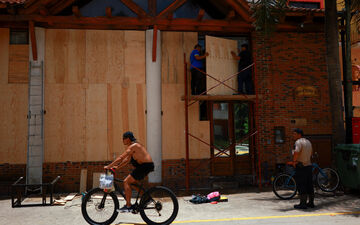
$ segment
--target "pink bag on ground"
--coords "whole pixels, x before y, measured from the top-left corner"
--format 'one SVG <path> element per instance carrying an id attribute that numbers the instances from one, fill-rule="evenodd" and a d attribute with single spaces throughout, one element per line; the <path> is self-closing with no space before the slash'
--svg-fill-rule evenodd
<path id="1" fill-rule="evenodd" d="M 207 199 L 209 200 L 218 201 L 216 200 L 220 199 L 220 193 L 218 192 L 211 192 L 211 193 L 207 195 Z"/>

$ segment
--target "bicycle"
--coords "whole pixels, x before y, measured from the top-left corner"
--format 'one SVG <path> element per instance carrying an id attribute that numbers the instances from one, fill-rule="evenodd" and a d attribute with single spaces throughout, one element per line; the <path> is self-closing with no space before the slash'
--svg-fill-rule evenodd
<path id="1" fill-rule="evenodd" d="M 168 188 L 161 186 L 156 186 L 144 190 L 142 182 L 140 185 L 136 184 L 132 185 L 138 190 L 132 213 L 136 214 L 140 213 L 143 220 L 150 225 L 167 225 L 173 222 L 177 215 L 179 207 L 176 195 Z M 110 191 L 106 189 L 96 188 L 89 191 L 83 198 L 81 208 L 84 219 L 91 225 L 107 225 L 113 222 L 118 217 L 119 202 L 118 197 L 115 193 L 119 193 L 125 200 L 125 195 L 122 189 L 120 188 L 118 183 L 124 182 L 123 181 L 114 177 L 114 191 Z M 111 171 L 114 176 L 115 177 L 115 172 Z M 144 193 L 140 196 L 140 192 Z"/>
<path id="2" fill-rule="evenodd" d="M 340 181 L 338 173 L 332 168 L 320 168 L 318 164 L 312 162 L 312 170 L 315 180 L 314 184 L 316 184 L 322 191 L 327 192 L 333 192 L 338 188 Z M 276 196 L 281 199 L 287 200 L 292 198 L 296 195 L 297 191 L 297 187 L 296 182 L 294 178 L 295 170 L 287 173 L 281 173 L 275 177 L 273 184 L 273 191 Z"/>

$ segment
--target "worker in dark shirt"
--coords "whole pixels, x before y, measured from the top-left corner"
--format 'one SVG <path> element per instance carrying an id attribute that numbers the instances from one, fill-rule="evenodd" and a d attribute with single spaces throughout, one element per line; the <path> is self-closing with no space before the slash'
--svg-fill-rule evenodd
<path id="1" fill-rule="evenodd" d="M 252 67 L 247 67 L 252 64 L 252 57 L 247 44 L 243 44 L 242 46 L 241 44 L 241 50 L 239 54 L 237 56 L 235 52 L 231 51 L 231 53 L 234 59 L 239 60 L 238 67 L 238 71 L 240 72 L 237 77 L 238 79 L 238 92 L 241 94 L 254 94 L 254 90 L 252 80 Z M 243 86 L 245 83 L 245 93 L 243 90 Z"/>
<path id="2" fill-rule="evenodd" d="M 203 60 L 209 55 L 207 52 L 203 55 L 200 54 L 201 50 L 201 45 L 197 44 L 196 44 L 193 51 L 191 52 L 190 56 L 191 84 L 191 94 L 194 95 L 198 95 L 206 91 L 206 75 L 199 71 L 199 69 L 203 71 L 204 71 L 204 65 Z"/>

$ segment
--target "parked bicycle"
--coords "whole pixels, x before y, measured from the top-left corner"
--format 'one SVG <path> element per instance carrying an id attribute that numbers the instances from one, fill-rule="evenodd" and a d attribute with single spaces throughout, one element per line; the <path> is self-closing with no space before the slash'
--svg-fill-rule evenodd
<path id="1" fill-rule="evenodd" d="M 318 164 L 312 163 L 313 178 L 315 182 L 314 182 L 322 191 L 327 192 L 333 192 L 338 188 L 340 181 L 338 173 L 332 168 L 320 168 Z M 287 200 L 292 198 L 296 195 L 297 191 L 297 187 L 295 179 L 294 180 L 295 171 L 293 168 L 292 171 L 285 173 L 281 173 L 276 176 L 273 182 L 273 191 L 275 195 L 281 199 Z"/>
<path id="2" fill-rule="evenodd" d="M 168 188 L 161 186 L 156 186 L 146 190 L 142 184 L 133 186 L 138 190 L 136 199 L 132 213 L 136 214 L 139 213 L 145 222 L 150 225 L 167 225 L 173 222 L 177 215 L 179 207 L 177 199 L 174 193 Z M 95 188 L 91 190 L 84 196 L 81 207 L 84 219 L 91 225 L 106 225 L 111 223 L 118 217 L 119 201 L 116 193 L 120 194 L 121 196 L 125 198 L 123 190 L 119 187 L 119 183 L 124 181 L 114 177 L 114 191 L 108 191 L 107 189 Z M 110 172 L 115 176 L 114 170 Z"/>

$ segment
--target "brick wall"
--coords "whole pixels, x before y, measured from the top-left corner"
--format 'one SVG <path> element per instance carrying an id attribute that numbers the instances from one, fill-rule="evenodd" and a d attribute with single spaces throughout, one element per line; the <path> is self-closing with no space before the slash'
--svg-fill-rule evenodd
<path id="1" fill-rule="evenodd" d="M 253 49 L 256 63 L 257 85 L 258 93 L 260 97 L 258 111 L 259 144 L 261 153 L 261 160 L 268 163 L 269 167 L 273 169 L 276 163 L 283 163 L 290 159 L 290 150 L 294 144 L 291 139 L 292 129 L 298 127 L 304 130 L 305 135 L 331 134 L 332 123 L 331 118 L 329 94 L 326 64 L 326 50 L 324 33 L 277 33 L 268 38 L 263 37 L 254 33 Z M 281 126 L 285 127 L 286 142 L 283 144 L 274 144 L 274 126 Z M 295 89 L 300 86 L 311 86 L 317 91 L 316 96 L 296 96 Z"/>
<path id="2" fill-rule="evenodd" d="M 45 163 L 43 166 L 43 183 L 48 183 L 55 179 L 58 175 L 61 177 L 55 187 L 54 192 L 59 193 L 79 192 L 80 186 L 80 175 L 82 169 L 87 169 L 87 190 L 92 189 L 93 179 L 93 173 L 98 173 L 104 171 L 103 167 L 111 162 L 101 161 L 99 162 L 74 162 L 52 163 Z M 167 160 L 163 161 L 162 169 L 163 175 L 163 181 L 162 185 L 175 189 L 181 189 L 185 188 L 185 159 L 179 159 L 177 160 Z M 10 195 L 10 185 L 16 181 L 19 177 L 23 176 L 25 183 L 26 171 L 26 164 L 0 164 L 0 195 Z M 209 159 L 200 160 L 190 160 L 190 169 L 191 173 L 190 178 L 191 187 L 204 187 L 209 185 L 208 179 L 210 175 Z M 123 179 L 131 172 L 132 168 L 130 165 L 119 171 L 115 177 Z M 144 184 L 147 185 L 147 177 Z"/>

